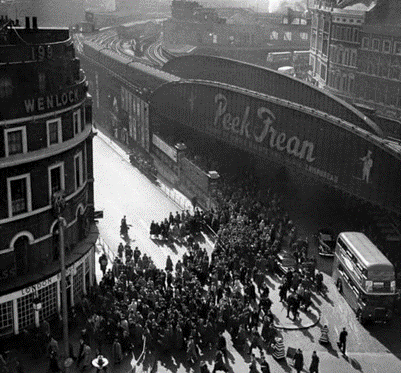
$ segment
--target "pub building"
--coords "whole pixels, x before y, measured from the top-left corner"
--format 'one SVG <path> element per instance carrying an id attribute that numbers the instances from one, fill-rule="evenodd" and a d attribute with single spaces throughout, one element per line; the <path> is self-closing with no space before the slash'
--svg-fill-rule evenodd
<path id="1" fill-rule="evenodd" d="M 87 81 L 74 50 L 73 41 L 67 29 L 38 28 L 36 17 L 25 17 L 25 27 L 21 27 L 18 21 L 1 16 L 0 24 L 0 198 L 0 337 L 19 333 L 61 313 L 59 220 L 63 222 L 67 293 L 67 303 L 69 308 L 80 302 L 94 282 L 95 270 L 95 245 L 98 235 L 94 220 L 93 155 L 92 101 L 88 91 Z M 61 198 L 64 209 L 55 211 L 55 195 Z"/>

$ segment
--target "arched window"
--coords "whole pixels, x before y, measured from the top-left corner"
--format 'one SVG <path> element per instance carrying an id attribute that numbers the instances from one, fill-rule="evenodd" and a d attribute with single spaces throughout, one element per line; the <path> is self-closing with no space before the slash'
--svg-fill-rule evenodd
<path id="1" fill-rule="evenodd" d="M 26 235 L 22 235 L 16 239 L 12 244 L 14 251 L 14 255 L 15 267 L 17 276 L 21 276 L 26 274 L 29 270 L 29 259 L 28 261 L 30 243 L 31 243 L 33 238 Z"/>

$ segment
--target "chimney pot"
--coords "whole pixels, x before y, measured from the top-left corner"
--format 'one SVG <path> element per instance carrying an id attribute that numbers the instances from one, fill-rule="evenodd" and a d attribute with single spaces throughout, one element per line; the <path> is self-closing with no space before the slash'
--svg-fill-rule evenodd
<path id="1" fill-rule="evenodd" d="M 36 30 L 38 29 L 37 21 L 37 17 L 32 17 L 32 28 Z"/>
<path id="2" fill-rule="evenodd" d="M 30 29 L 30 19 L 29 17 L 25 17 L 25 27 L 26 29 Z"/>

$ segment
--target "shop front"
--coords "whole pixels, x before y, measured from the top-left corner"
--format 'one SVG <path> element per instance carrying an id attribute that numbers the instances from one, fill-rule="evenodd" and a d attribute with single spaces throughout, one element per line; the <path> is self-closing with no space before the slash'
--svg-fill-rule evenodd
<path id="1" fill-rule="evenodd" d="M 19 334 L 23 329 L 32 327 L 37 324 L 61 312 L 61 276 L 59 271 L 58 273 L 36 283 L 14 292 L 0 296 L 0 337 L 11 334 Z M 94 282 L 95 270 L 95 246 L 94 246 L 77 260 L 66 268 L 67 288 L 67 302 L 70 308 L 80 302 Z M 41 307 L 34 307 L 38 302 Z"/>

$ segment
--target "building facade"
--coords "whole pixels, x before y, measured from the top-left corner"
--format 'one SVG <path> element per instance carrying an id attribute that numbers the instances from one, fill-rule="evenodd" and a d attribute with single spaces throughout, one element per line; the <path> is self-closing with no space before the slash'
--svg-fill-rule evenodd
<path id="1" fill-rule="evenodd" d="M 15 26 L 10 20 L 3 20 L 0 42 L 0 96 L 2 104 L 0 110 L 0 228 L 2 239 L 0 245 L 0 335 L 17 334 L 22 330 L 57 314 L 60 310 L 60 275 L 59 228 L 58 217 L 53 208 L 54 196 L 63 192 L 65 200 L 65 208 L 62 212 L 67 273 L 67 301 L 71 307 L 87 293 L 94 280 L 95 268 L 95 245 L 97 233 L 93 220 L 94 206 L 92 128 L 92 103 L 84 73 L 80 68 L 80 60 L 76 58 L 72 40 L 67 29 L 38 29 L 36 18 L 26 17 L 25 28 Z M 42 304 L 41 310 L 35 312 L 32 303 L 34 299 Z"/>
<path id="2" fill-rule="evenodd" d="M 401 4 L 398 0 L 346 1 L 325 0 L 327 1 L 316 1 L 311 5 L 312 17 L 310 59 L 312 68 L 310 81 L 319 87 L 339 96 L 349 102 L 363 107 L 367 107 L 379 122 L 383 122 L 385 118 L 396 120 L 401 119 L 401 26 L 400 22 Z M 388 134 L 398 136 L 401 127 L 387 121 L 386 126 L 391 129 Z"/>

